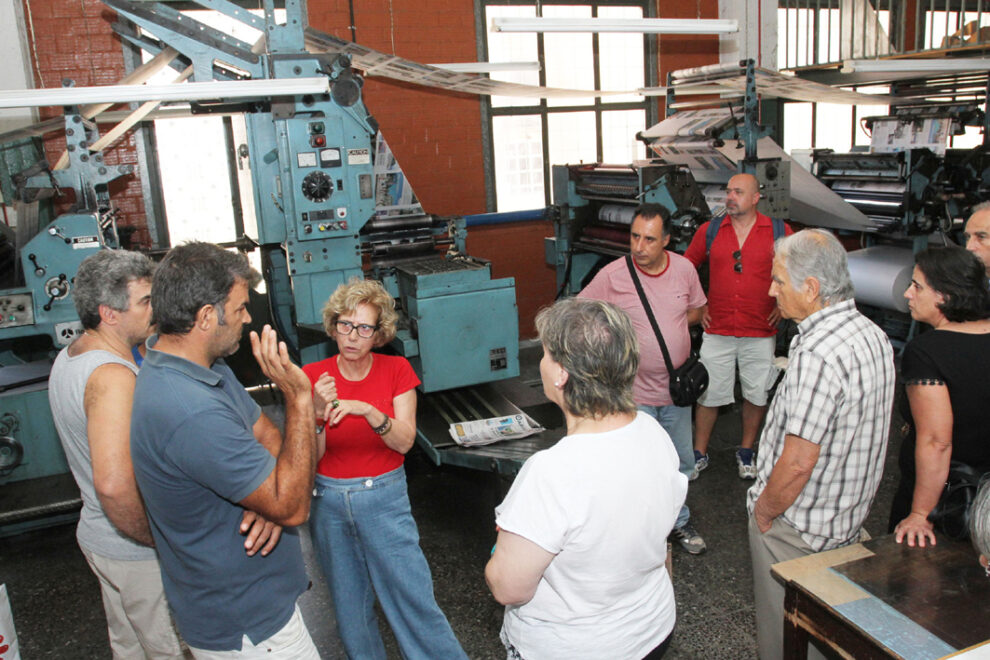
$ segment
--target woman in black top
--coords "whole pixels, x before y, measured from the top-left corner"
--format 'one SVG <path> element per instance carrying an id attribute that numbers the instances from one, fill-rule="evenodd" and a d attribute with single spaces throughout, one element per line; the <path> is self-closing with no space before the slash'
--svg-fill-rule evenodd
<path id="1" fill-rule="evenodd" d="M 990 470 L 990 430 L 986 410 L 990 402 L 990 292 L 984 266 L 974 255 L 960 248 L 928 249 L 917 256 L 911 284 L 905 293 L 913 319 L 933 326 L 934 330 L 917 336 L 904 349 L 901 372 L 906 391 L 907 406 L 902 405 L 902 413 L 910 425 L 910 433 L 904 442 L 899 459 L 901 480 L 893 502 L 889 525 L 898 543 L 906 538 L 909 546 L 935 543 L 933 528 L 928 516 L 939 500 L 947 477 L 951 460 L 961 461 L 983 472 Z"/>

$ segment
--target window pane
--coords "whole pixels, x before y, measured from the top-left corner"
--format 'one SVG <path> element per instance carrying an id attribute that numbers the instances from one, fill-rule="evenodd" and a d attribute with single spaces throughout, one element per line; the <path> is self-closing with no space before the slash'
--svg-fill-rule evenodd
<path id="1" fill-rule="evenodd" d="M 155 121 L 157 149 L 170 244 L 176 245 L 191 239 L 213 242 L 224 242 L 236 239 L 229 170 L 229 159 L 238 158 L 238 179 L 245 234 L 252 237 L 258 236 L 251 174 L 246 157 L 242 159 L 227 152 L 222 117 L 193 117 L 187 118 Z M 248 43 L 254 43 L 262 33 L 217 11 L 191 10 L 184 14 Z M 245 123 L 242 116 L 232 116 L 231 120 L 234 146 L 247 143 Z M 170 84 L 179 74 L 167 67 L 150 79 L 149 84 Z M 248 258 L 256 269 L 260 269 L 260 251 L 248 252 Z M 276 21 L 285 22 L 285 9 L 276 9 Z M 189 153 L 196 153 L 196 159 L 189 160 Z M 142 56 L 146 62 L 151 56 L 145 52 Z M 260 15 L 262 10 L 252 10 L 253 14 Z"/>
<path id="2" fill-rule="evenodd" d="M 644 63 L 644 39 L 638 35 L 607 33 L 600 33 L 599 38 L 599 57 L 601 90 L 628 90 L 633 91 L 644 86 L 645 82 Z M 599 7 L 598 16 L 602 18 L 642 18 L 642 7 Z M 602 102 L 640 102 L 643 98 L 635 94 L 617 96 L 602 96 Z"/>
<path id="3" fill-rule="evenodd" d="M 552 113 L 548 116 L 548 131 L 549 161 L 551 165 L 586 163 L 593 163 L 597 161 L 595 118 L 594 112 Z"/>
<path id="4" fill-rule="evenodd" d="M 488 5 L 486 9 L 486 19 L 488 46 L 488 62 L 538 62 L 537 37 L 536 33 L 514 33 L 492 32 L 490 26 L 493 17 L 535 17 L 535 6 L 514 6 Z M 506 71 L 490 73 L 490 79 L 539 86 L 539 71 Z M 521 97 L 493 96 L 491 98 L 492 107 L 539 105 L 539 99 Z"/>
<path id="5" fill-rule="evenodd" d="M 553 88 L 578 89 L 594 89 L 594 78 L 592 40 L 592 33 L 544 33 L 544 48 L 547 86 Z M 584 6 L 543 6 L 543 16 L 558 18 L 591 18 L 591 6 Z M 580 98 L 547 99 L 548 106 L 561 106 L 590 105 L 594 103 L 594 97 Z"/>
<path id="6" fill-rule="evenodd" d="M 815 148 L 830 148 L 837 152 L 848 152 L 851 146 L 853 106 L 840 104 L 817 103 L 816 119 Z M 805 130 L 808 124 L 804 124 Z"/>
<path id="7" fill-rule="evenodd" d="M 171 244 L 176 245 L 185 240 L 193 239 L 210 242 L 223 242 L 235 239 L 228 164 L 221 117 L 202 117 L 154 121 L 158 146 L 157 152 L 161 171 L 162 187 Z M 194 160 L 189 158 L 190 153 L 196 153 Z"/>
<path id="8" fill-rule="evenodd" d="M 603 162 L 613 164 L 626 164 L 646 157 L 645 144 L 635 139 L 636 133 L 645 129 L 646 115 L 644 110 L 631 110 L 629 111 L 618 111 L 602 112 Z"/>
<path id="9" fill-rule="evenodd" d="M 983 144 L 983 133 L 981 127 L 969 126 L 964 127 L 965 133 L 961 135 L 950 137 L 950 144 L 952 148 L 975 148 Z"/>
<path id="10" fill-rule="evenodd" d="M 493 117 L 493 141 L 497 206 L 498 211 L 524 210 L 542 207 L 546 205 L 543 182 L 543 139 L 540 116 L 526 116 Z"/>
<path id="11" fill-rule="evenodd" d="M 784 134 L 783 147 L 788 153 L 795 149 L 812 149 L 812 134 L 811 128 L 812 108 L 812 103 L 785 103 L 784 108 Z"/>

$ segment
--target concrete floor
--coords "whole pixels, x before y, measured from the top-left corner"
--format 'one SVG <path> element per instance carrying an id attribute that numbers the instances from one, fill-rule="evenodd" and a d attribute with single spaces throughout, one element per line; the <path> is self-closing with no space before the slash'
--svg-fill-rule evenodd
<path id="1" fill-rule="evenodd" d="M 711 466 L 690 486 L 688 500 L 694 523 L 708 544 L 708 553 L 693 557 L 675 548 L 672 564 L 679 619 L 668 658 L 756 658 L 755 626 L 744 500 L 750 482 L 737 479 L 734 457 L 739 431 L 739 411 L 727 406 L 720 417 L 710 448 Z M 407 460 L 409 491 L 423 550 L 432 569 L 438 602 L 470 658 L 503 658 L 505 654 L 498 639 L 503 609 L 490 597 L 482 573 L 494 540 L 493 509 L 506 485 L 491 475 L 457 467 L 435 467 L 416 449 Z M 0 583 L 7 584 L 23 659 L 32 660 L 47 658 L 110 658 L 99 588 L 76 545 L 73 525 L 64 525 L 0 539 Z M 304 550 L 313 587 L 300 601 L 306 621 L 324 659 L 344 658 L 337 636 L 328 593 L 304 532 Z M 866 527 L 873 536 L 883 535 L 897 474 L 898 436 L 891 439 L 883 482 Z M 522 383 L 534 390 L 534 350 L 527 350 Z M 384 625 L 390 657 L 400 657 Z"/>

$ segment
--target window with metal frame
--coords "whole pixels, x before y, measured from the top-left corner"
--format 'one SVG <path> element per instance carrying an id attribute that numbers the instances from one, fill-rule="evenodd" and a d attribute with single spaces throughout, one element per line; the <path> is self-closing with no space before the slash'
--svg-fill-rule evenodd
<path id="1" fill-rule="evenodd" d="M 538 99 L 501 96 L 486 97 L 481 100 L 486 150 L 485 167 L 488 203 L 493 210 L 510 211 L 544 207 L 551 202 L 550 165 L 586 162 L 626 163 L 647 157 L 644 145 L 635 140 L 635 135 L 657 121 L 657 100 L 632 93 L 617 95 Z M 631 0 L 597 0 L 590 2 L 515 2 L 511 0 L 482 0 L 478 9 L 484 37 L 479 47 L 479 59 L 491 62 L 540 62 L 539 71 L 502 71 L 490 74 L 493 79 L 546 87 L 583 90 L 630 91 L 656 85 L 656 37 L 648 35 L 604 33 L 496 33 L 489 31 L 493 17 L 652 18 L 653 3 Z"/>
<path id="2" fill-rule="evenodd" d="M 983 42 L 990 41 L 990 11 L 984 11 L 984 0 L 919 0 L 913 4 L 899 0 L 875 0 L 869 2 L 846 0 L 780 0 L 778 7 L 778 68 L 792 70 L 836 64 L 848 59 L 882 58 L 894 54 L 926 51 L 980 48 Z M 817 103 L 786 103 L 783 112 L 784 126 L 783 147 L 788 151 L 795 149 L 831 148 L 839 152 L 869 145 L 870 137 L 863 124 L 864 117 L 889 114 L 887 106 L 854 106 Z M 960 148 L 975 147 L 983 142 L 978 127 L 966 127 L 966 134 L 950 137 L 950 146 Z M 856 88 L 865 93 L 891 93 L 891 88 L 887 85 Z"/>

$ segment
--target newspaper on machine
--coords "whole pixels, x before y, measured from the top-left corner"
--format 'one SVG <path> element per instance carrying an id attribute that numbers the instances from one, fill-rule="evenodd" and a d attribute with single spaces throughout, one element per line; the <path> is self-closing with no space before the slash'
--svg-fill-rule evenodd
<path id="1" fill-rule="evenodd" d="M 526 415 L 521 414 L 493 418 L 451 423 L 449 429 L 450 435 L 457 444 L 465 447 L 480 446 L 506 440 L 520 439 L 540 432 L 545 429 Z"/>

